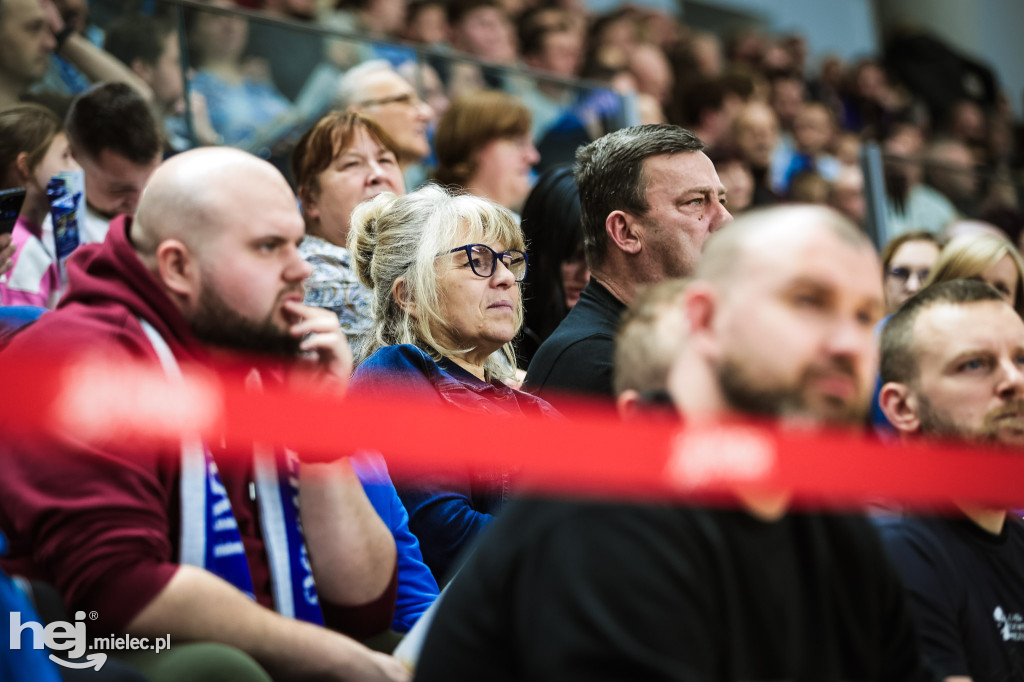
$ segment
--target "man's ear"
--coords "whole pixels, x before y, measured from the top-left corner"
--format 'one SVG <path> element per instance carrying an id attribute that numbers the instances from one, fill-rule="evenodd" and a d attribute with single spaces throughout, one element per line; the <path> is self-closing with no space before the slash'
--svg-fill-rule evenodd
<path id="1" fill-rule="evenodd" d="M 320 216 L 316 198 L 311 190 L 308 186 L 300 186 L 298 189 L 298 194 L 301 204 L 303 214 L 307 220 L 319 220 Z"/>
<path id="2" fill-rule="evenodd" d="M 152 86 L 152 79 L 154 71 L 155 70 L 153 65 L 148 64 L 140 58 L 135 58 L 129 65 L 130 70 L 142 80 Z"/>
<path id="3" fill-rule="evenodd" d="M 709 285 L 703 282 L 696 282 L 690 284 L 680 298 L 683 309 L 683 316 L 688 327 L 687 336 L 687 344 L 692 345 L 705 355 L 718 356 L 718 335 L 715 323 L 715 316 L 719 306 L 719 302 L 716 291 Z"/>
<path id="4" fill-rule="evenodd" d="M 174 239 L 168 239 L 159 244 L 156 251 L 156 262 L 160 280 L 169 291 L 187 299 L 197 299 L 200 285 L 199 278 L 199 265 L 190 249 L 181 241 Z"/>
<path id="5" fill-rule="evenodd" d="M 622 420 L 629 420 L 635 417 L 641 411 L 640 402 L 640 395 L 635 389 L 626 389 L 617 395 L 615 399 L 616 408 L 619 415 Z"/>
<path id="6" fill-rule="evenodd" d="M 920 428 L 920 402 L 917 395 L 910 390 L 907 385 L 895 382 L 888 382 L 882 386 L 879 396 L 879 404 L 889 422 L 900 432 L 906 434 L 917 432 Z"/>
<path id="7" fill-rule="evenodd" d="M 620 210 L 614 210 L 606 218 L 606 232 L 609 238 L 619 250 L 629 254 L 639 254 L 642 245 L 638 233 L 638 224 L 634 217 Z"/>
<path id="8" fill-rule="evenodd" d="M 393 298 L 402 309 L 415 319 L 417 318 L 416 303 L 412 300 L 407 283 L 404 277 L 398 277 L 392 285 L 391 293 Z"/>

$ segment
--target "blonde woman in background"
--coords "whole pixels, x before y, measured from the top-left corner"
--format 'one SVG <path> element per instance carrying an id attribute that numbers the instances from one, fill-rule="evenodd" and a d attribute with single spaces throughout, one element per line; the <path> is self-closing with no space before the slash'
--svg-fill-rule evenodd
<path id="1" fill-rule="evenodd" d="M 983 233 L 965 235 L 952 240 L 944 247 L 925 285 L 957 279 L 978 279 L 992 285 L 1024 318 L 1024 260 L 1014 245 L 1004 238 L 990 234 Z"/>

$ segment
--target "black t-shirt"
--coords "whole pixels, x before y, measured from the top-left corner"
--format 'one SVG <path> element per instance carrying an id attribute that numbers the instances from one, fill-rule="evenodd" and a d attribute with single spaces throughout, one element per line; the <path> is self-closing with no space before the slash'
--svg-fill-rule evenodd
<path id="1" fill-rule="evenodd" d="M 555 330 L 541 345 L 531 360 L 524 383 L 524 389 L 558 406 L 560 397 L 572 393 L 612 398 L 614 339 L 620 317 L 627 307 L 595 280 L 591 279 L 577 303 Z"/>
<path id="2" fill-rule="evenodd" d="M 922 639 L 922 649 L 944 676 L 967 675 L 977 682 L 999 682 L 1024 679 L 1024 526 L 1019 518 L 1008 518 L 1000 535 L 993 535 L 966 518 L 920 517 L 881 524 L 883 539 L 893 561 L 903 575 Z"/>
<path id="3" fill-rule="evenodd" d="M 936 679 L 922 664 L 902 588 L 871 523 L 858 517 L 794 514 L 769 524 L 741 512 L 676 507 L 525 500 L 507 506 L 444 595 L 417 668 L 416 680 L 566 681 L 637 680 L 780 680 L 827 681 Z"/>

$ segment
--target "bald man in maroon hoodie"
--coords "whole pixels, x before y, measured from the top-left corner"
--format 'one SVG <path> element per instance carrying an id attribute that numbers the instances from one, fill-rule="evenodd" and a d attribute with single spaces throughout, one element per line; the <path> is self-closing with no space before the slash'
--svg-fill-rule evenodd
<path id="1" fill-rule="evenodd" d="M 359 638 L 385 630 L 391 621 L 396 589 L 395 544 L 347 462 L 308 465 L 278 453 L 268 468 L 252 457 L 228 456 L 214 444 L 193 443 L 159 452 L 125 443 L 103 447 L 55 442 L 0 444 L 0 529 L 12 541 L 8 566 L 53 583 L 72 609 L 99 613 L 98 627 L 143 637 L 170 636 L 171 643 L 216 642 L 246 653 L 275 679 L 400 680 L 408 676 L 395 659 L 373 652 L 329 627 Z M 223 351 L 270 352 L 287 371 L 301 354 L 323 375 L 344 383 L 351 368 L 351 356 L 334 314 L 302 305 L 303 283 L 310 269 L 296 250 L 305 229 L 289 185 L 274 167 L 241 151 L 208 148 L 176 156 L 155 171 L 134 220 L 124 215 L 113 222 L 105 243 L 83 246 L 69 265 L 69 289 L 58 309 L 21 334 L 0 357 L 0 364 L 45 354 L 98 350 L 114 361 L 149 361 L 172 377 L 178 367 L 239 355 Z M 284 531 L 267 530 L 276 497 Z"/>

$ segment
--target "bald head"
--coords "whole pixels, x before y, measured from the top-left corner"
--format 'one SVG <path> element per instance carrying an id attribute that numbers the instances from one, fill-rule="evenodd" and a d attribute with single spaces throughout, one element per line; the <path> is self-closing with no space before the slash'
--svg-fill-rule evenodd
<path id="1" fill-rule="evenodd" d="M 837 212 L 822 206 L 784 206 L 746 214 L 708 240 L 693 282 L 684 294 L 684 308 L 688 322 L 688 341 L 680 351 L 670 381 L 670 392 L 683 412 L 728 410 L 771 416 L 798 416 L 836 423 L 859 423 L 868 402 L 876 372 L 875 326 L 884 310 L 879 259 L 867 238 Z"/>
<path id="2" fill-rule="evenodd" d="M 132 230 L 132 241 L 141 258 L 150 265 L 159 245 L 169 239 L 177 240 L 194 250 L 199 250 L 229 224 L 237 221 L 260 220 L 268 208 L 297 210 L 294 195 L 281 173 L 270 164 L 248 153 L 225 147 L 211 147 L 189 151 L 175 156 L 162 164 L 153 174 L 140 200 Z"/>

